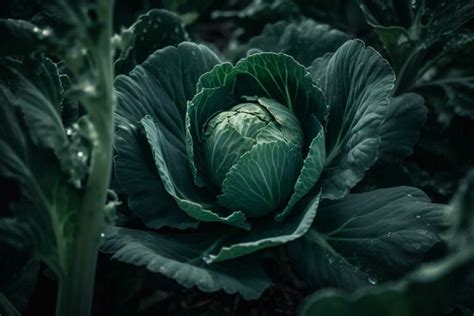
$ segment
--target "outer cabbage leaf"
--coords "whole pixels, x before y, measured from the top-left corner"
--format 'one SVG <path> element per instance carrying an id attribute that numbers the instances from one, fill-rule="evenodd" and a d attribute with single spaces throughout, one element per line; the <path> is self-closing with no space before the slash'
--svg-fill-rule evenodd
<path id="1" fill-rule="evenodd" d="M 180 208 L 196 219 L 203 221 L 219 221 L 245 227 L 243 214 L 237 212 L 223 216 L 210 210 L 214 205 L 210 194 L 194 186 L 192 182 L 192 172 L 187 158 L 185 138 L 185 115 L 188 101 L 196 94 L 196 84 L 200 75 L 210 70 L 219 61 L 215 54 L 205 47 L 189 43 L 183 43 L 175 47 L 170 47 L 157 51 L 144 63 L 133 70 L 129 76 L 118 76 L 115 84 L 118 96 L 117 125 L 120 133 L 115 146 L 117 154 L 114 159 L 116 179 L 129 195 L 130 207 L 151 227 L 171 226 L 180 228 L 195 227 L 196 222 L 179 210 Z M 175 203 L 168 198 L 170 194 L 175 198 Z M 153 166 L 149 158 L 155 158 Z M 146 137 L 138 132 L 144 130 Z M 142 120 L 147 114 L 149 118 Z"/>
<path id="2" fill-rule="evenodd" d="M 192 176 L 189 167 L 186 153 L 178 150 L 172 141 L 167 140 L 162 131 L 155 123 L 151 117 L 147 115 L 141 121 L 158 170 L 165 189 L 175 200 L 179 207 L 191 217 L 199 221 L 218 222 L 222 222 L 231 225 L 248 229 L 245 216 L 241 211 L 234 212 L 225 217 L 219 215 L 219 210 L 212 211 L 215 206 L 212 200 L 204 200 L 205 195 L 191 180 Z"/>
<path id="3" fill-rule="evenodd" d="M 256 259 L 248 256 L 231 262 L 208 264 L 202 260 L 202 256 L 215 247 L 215 241 L 222 237 L 209 231 L 202 233 L 180 234 L 162 234 L 131 229 L 114 227 L 106 231 L 105 240 L 102 251 L 113 254 L 112 258 L 128 263 L 145 267 L 152 272 L 160 273 L 175 280 L 183 286 L 188 287 L 196 286 L 201 290 L 207 292 L 214 292 L 222 289 L 227 293 L 239 293 L 246 299 L 257 299 L 270 284 L 270 281 L 261 268 Z"/>
<path id="4" fill-rule="evenodd" d="M 230 232 L 222 238 L 215 251 L 210 252 L 204 256 L 204 260 L 209 263 L 226 260 L 238 257 L 266 248 L 284 244 L 297 239 L 304 235 L 308 231 L 317 213 L 320 197 L 319 193 L 310 198 L 300 202 L 304 209 L 301 212 L 293 214 L 286 219 L 284 223 L 277 223 L 269 221 L 266 219 L 255 224 L 249 232 L 235 231 L 234 233 Z"/>
<path id="5" fill-rule="evenodd" d="M 307 120 L 305 130 L 306 135 L 309 136 L 308 139 L 313 139 L 309 145 L 307 157 L 304 159 L 302 168 L 294 185 L 294 191 L 283 210 L 278 213 L 275 218 L 278 221 L 283 221 L 299 200 L 305 196 L 316 184 L 323 170 L 326 155 L 325 144 L 324 129 L 314 115 L 311 115 L 309 120 Z"/>
<path id="6" fill-rule="evenodd" d="M 471 252 L 470 256 L 466 254 L 457 255 L 444 260 L 439 263 L 432 263 L 423 267 L 418 271 L 402 281 L 394 283 L 388 283 L 381 286 L 363 288 L 351 294 L 333 290 L 323 290 L 309 297 L 301 308 L 299 316 L 319 315 L 362 316 L 376 316 L 380 315 L 395 316 L 429 316 L 436 315 L 443 311 L 449 311 L 457 301 L 450 293 L 457 292 L 459 284 L 463 282 L 466 276 L 474 268 L 474 257 Z"/>
<path id="7" fill-rule="evenodd" d="M 388 282 L 382 285 L 363 288 L 352 293 L 345 293 L 341 291 L 323 290 L 312 295 L 301 308 L 300 315 L 313 315 L 317 314 L 330 315 L 397 315 L 407 316 L 424 315 L 429 316 L 438 314 L 442 312 L 448 312 L 456 306 L 473 308 L 473 282 L 474 250 L 471 246 L 474 236 L 474 177 L 474 171 L 471 171 L 462 183 L 451 205 L 449 216 L 453 224 L 446 238 L 451 246 L 451 254 L 445 258 L 425 265 L 401 280 L 396 282 Z"/>
<path id="8" fill-rule="evenodd" d="M 387 62 L 373 48 L 365 48 L 363 42 L 356 40 L 352 40 L 347 42 L 333 54 L 315 60 L 309 69 L 317 83 L 322 89 L 327 98 L 330 109 L 326 134 L 326 163 L 321 179 L 321 183 L 323 190 L 323 198 L 336 199 L 344 197 L 354 185 L 362 179 L 366 170 L 373 166 L 376 159 L 380 141 L 379 131 L 387 109 L 395 78 L 392 70 Z"/>
<path id="9" fill-rule="evenodd" d="M 322 56 L 327 53 L 333 52 L 346 41 L 350 38 L 343 32 L 331 28 L 329 25 L 316 23 L 312 20 L 308 19 L 300 22 L 292 22 L 282 21 L 265 27 L 262 34 L 251 39 L 248 44 L 249 49 L 248 54 L 252 54 L 263 51 L 280 53 L 284 53 L 291 56 L 303 65 L 310 66 L 314 59 Z"/>
<path id="10" fill-rule="evenodd" d="M 352 194 L 341 200 L 335 201 L 326 200 L 322 202 L 313 226 L 303 237 L 289 244 L 289 254 L 292 259 L 294 267 L 314 289 L 323 287 L 335 287 L 349 290 L 397 278 L 405 274 L 422 261 L 426 252 L 441 239 L 439 234 L 446 228 L 446 206 L 432 203 L 422 191 L 408 187 L 397 187 L 356 194 Z"/>

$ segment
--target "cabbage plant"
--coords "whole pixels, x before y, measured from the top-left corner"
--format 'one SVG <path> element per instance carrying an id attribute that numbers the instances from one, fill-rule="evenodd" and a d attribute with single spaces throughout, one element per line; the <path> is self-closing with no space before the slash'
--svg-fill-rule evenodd
<path id="1" fill-rule="evenodd" d="M 299 26 L 283 26 L 285 34 L 293 34 L 274 41 L 270 52 L 261 44 L 272 40 L 271 26 L 253 40 L 248 55 L 234 63 L 226 62 L 206 46 L 188 42 L 165 47 L 154 52 L 129 72 L 118 76 L 115 81 L 117 100 L 114 172 L 117 188 L 128 197 L 128 207 L 144 223 L 110 228 L 105 234 L 103 251 L 111 253 L 113 258 L 139 266 L 174 279 L 185 287 L 195 286 L 206 292 L 222 290 L 228 293 L 240 293 L 245 299 L 256 299 L 272 282 L 262 267 L 263 260 L 276 249 L 283 249 L 295 271 L 314 288 L 331 287 L 353 289 L 400 277 L 422 261 L 430 248 L 441 240 L 439 234 L 444 228 L 443 205 L 433 204 L 421 190 L 409 187 L 382 188 L 371 191 L 357 185 L 373 165 L 397 161 L 410 154 L 426 114 L 422 98 L 414 93 L 393 97 L 395 75 L 387 61 L 376 51 L 359 40 L 349 40 L 347 35 L 311 21 L 305 21 Z M 286 260 L 280 255 L 274 255 L 272 260 Z M 297 52 L 292 57 L 285 47 Z M 302 42 L 313 43 L 307 46 L 297 46 Z"/>

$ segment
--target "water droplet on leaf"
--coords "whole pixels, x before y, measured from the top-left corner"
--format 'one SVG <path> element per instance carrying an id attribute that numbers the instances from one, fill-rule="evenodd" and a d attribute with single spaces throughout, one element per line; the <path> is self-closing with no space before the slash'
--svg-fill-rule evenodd
<path id="1" fill-rule="evenodd" d="M 371 276 L 369 276 L 368 279 L 369 283 L 373 285 L 375 285 L 379 282 L 378 281 L 375 277 Z"/>

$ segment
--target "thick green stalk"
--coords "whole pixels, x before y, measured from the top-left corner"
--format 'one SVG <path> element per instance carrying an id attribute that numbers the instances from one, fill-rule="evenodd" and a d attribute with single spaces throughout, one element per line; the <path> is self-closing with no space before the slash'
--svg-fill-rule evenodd
<path id="1" fill-rule="evenodd" d="M 95 84 L 96 94 L 84 97 L 81 101 L 86 107 L 95 132 L 94 139 L 95 143 L 91 158 L 91 170 L 76 222 L 75 238 L 68 257 L 69 261 L 66 268 L 67 274 L 59 283 L 58 297 L 56 313 L 57 316 L 90 316 L 92 303 L 94 286 L 96 265 L 101 236 L 104 226 L 104 210 L 111 172 L 113 136 L 114 131 L 113 114 L 115 107 L 115 98 L 113 92 L 113 65 L 110 41 L 112 33 L 112 0 L 98 0 L 98 14 L 105 25 L 95 46 L 90 48 L 90 54 L 97 72 L 97 80 Z"/>

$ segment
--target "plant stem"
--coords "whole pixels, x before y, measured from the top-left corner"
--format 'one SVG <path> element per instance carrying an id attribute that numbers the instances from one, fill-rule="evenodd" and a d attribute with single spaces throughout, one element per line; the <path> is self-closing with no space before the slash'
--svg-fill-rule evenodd
<path id="1" fill-rule="evenodd" d="M 114 131 L 113 113 L 115 108 L 115 98 L 113 92 L 113 65 L 110 40 L 112 33 L 112 11 L 113 5 L 112 0 L 98 0 L 98 15 L 104 23 L 104 27 L 90 53 L 97 72 L 97 77 L 96 85 L 97 95 L 84 97 L 81 101 L 86 107 L 95 132 L 94 146 L 91 158 L 91 168 L 88 181 L 77 217 L 75 236 L 68 258 L 67 274 L 59 283 L 56 316 L 90 316 L 92 303 L 97 259 L 101 236 L 104 226 L 104 210 L 111 173 L 113 137 Z"/>

